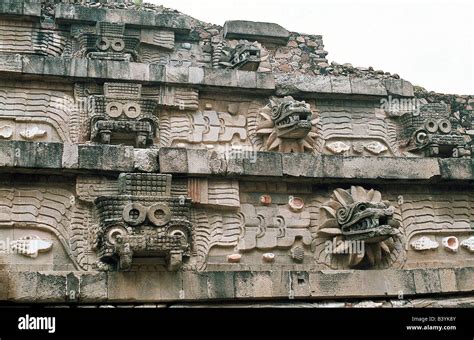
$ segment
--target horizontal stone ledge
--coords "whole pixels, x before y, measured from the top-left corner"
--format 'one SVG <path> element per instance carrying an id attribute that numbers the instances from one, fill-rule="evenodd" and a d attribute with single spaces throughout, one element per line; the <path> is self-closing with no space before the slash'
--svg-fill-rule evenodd
<path id="1" fill-rule="evenodd" d="M 414 97 L 413 87 L 411 83 L 402 79 L 378 79 L 325 75 L 316 76 L 302 75 L 285 75 L 276 75 L 276 91 L 278 95 L 295 95 L 328 94 L 357 95 L 362 95 L 382 97 L 390 95 L 398 97 Z"/>
<path id="2" fill-rule="evenodd" d="M 135 167 L 135 157 L 133 147 L 116 146 L 106 145 L 78 145 L 57 143 L 39 142 L 15 141 L 0 141 L 0 167 L 7 168 L 22 168 L 70 170 L 85 170 L 102 171 L 121 172 L 134 171 Z"/>
<path id="3" fill-rule="evenodd" d="M 276 178 L 281 177 L 326 180 L 334 179 L 395 180 L 470 181 L 474 179 L 474 159 L 405 158 L 399 157 L 348 157 L 328 155 L 302 154 L 285 154 L 274 152 L 256 152 L 251 159 L 225 159 L 223 155 L 215 155 L 204 149 L 168 148 L 137 149 L 130 146 L 91 144 L 69 144 L 42 142 L 14 141 L 0 141 L 0 167 L 9 168 L 62 169 L 76 171 L 130 172 L 132 171 L 169 173 L 195 176 L 264 177 Z"/>
<path id="4" fill-rule="evenodd" d="M 275 86 L 273 75 L 269 73 L 261 73 L 249 71 L 217 69 L 193 67 L 175 67 L 164 65 L 136 63 L 132 62 L 96 60 L 81 58 L 71 58 L 50 57 L 34 55 L 22 55 L 0 54 L 0 73 L 4 72 L 47 77 L 56 77 L 67 78 L 71 81 L 90 81 L 90 79 L 147 83 L 153 83 L 197 86 L 255 90 L 274 90 Z"/>
<path id="5" fill-rule="evenodd" d="M 143 301 L 154 302 L 220 300 L 311 298 L 318 299 L 396 297 L 407 297 L 426 294 L 433 295 L 474 291 L 474 267 L 459 268 L 360 270 L 290 271 L 275 269 L 271 271 L 219 271 L 197 272 L 190 271 L 176 272 L 65 272 L 12 272 L 1 274 L 4 289 L 0 290 L 0 299 L 18 302 L 70 302 L 87 303 L 103 301 L 112 302 L 126 302 Z M 75 290 L 73 295 L 70 290 Z"/>
<path id="6" fill-rule="evenodd" d="M 51 169 L 62 169 L 62 157 L 64 149 L 63 144 L 59 143 L 31 142 L 17 141 L 0 141 L 0 167 L 36 168 Z"/>
<path id="7" fill-rule="evenodd" d="M 301 154 L 285 154 L 274 152 L 257 152 L 250 157 L 243 159 L 222 159 L 223 165 L 217 170 L 214 165 L 216 160 L 211 158 L 211 153 L 203 149 L 169 148 L 161 148 L 159 152 L 160 171 L 166 173 L 174 173 L 196 175 L 257 176 L 274 177 L 290 177 L 328 179 L 362 179 L 393 180 L 474 180 L 474 159 L 407 158 L 401 157 L 348 157 L 329 155 Z"/>
<path id="8" fill-rule="evenodd" d="M 189 33 L 191 28 L 184 15 L 176 13 L 157 13 L 150 11 L 139 11 L 120 9 L 94 8 L 62 3 L 57 5 L 55 11 L 55 19 L 57 23 L 74 22 L 83 22 L 87 23 L 104 22 L 122 23 L 132 26 L 162 28 L 166 28 L 181 33 Z"/>
<path id="9" fill-rule="evenodd" d="M 17 15 L 33 17 L 41 17 L 41 4 L 39 0 L 21 0 L 23 1 L 15 0 L 0 0 L 0 16 L 17 16 Z"/>
<path id="10" fill-rule="evenodd" d="M 291 33 L 279 25 L 274 23 L 258 22 L 238 20 L 233 20 L 231 21 L 226 21 L 223 28 L 224 30 L 224 37 L 227 39 L 243 39 L 252 41 L 256 40 L 260 42 L 284 45 L 288 42 Z"/>

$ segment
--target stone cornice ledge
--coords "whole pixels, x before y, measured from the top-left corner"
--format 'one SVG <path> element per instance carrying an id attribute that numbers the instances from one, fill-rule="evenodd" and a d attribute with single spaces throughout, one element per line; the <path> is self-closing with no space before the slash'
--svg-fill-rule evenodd
<path id="1" fill-rule="evenodd" d="M 88 81 L 92 79 L 147 83 L 174 84 L 180 85 L 203 86 L 222 88 L 230 88 L 243 90 L 248 89 L 254 90 L 273 91 L 275 87 L 274 79 L 272 74 L 247 71 L 218 69 L 194 67 L 176 67 L 154 64 L 148 64 L 119 61 L 111 61 L 84 59 L 72 59 L 31 55 L 0 54 L 0 74 L 2 73 L 32 76 L 69 78 L 68 81 Z"/>
<path id="2" fill-rule="evenodd" d="M 474 180 L 474 159 L 410 158 L 402 157 L 347 157 L 331 155 L 297 154 L 285 154 L 274 152 L 257 152 L 255 159 L 226 159 L 226 168 L 222 171 L 215 171 L 206 160 L 210 157 L 207 150 L 176 148 L 161 148 L 159 152 L 159 164 L 161 173 L 177 173 L 193 175 L 207 175 L 224 174 L 230 176 L 294 177 L 301 178 L 336 179 L 423 180 Z"/>
<path id="3" fill-rule="evenodd" d="M 2 275 L 3 283 L 6 288 L 0 291 L 0 299 L 4 301 L 70 302 L 67 287 L 76 287 L 80 290 L 76 302 L 98 302 L 102 301 L 115 302 L 146 301 L 161 302 L 170 301 L 222 299 L 289 298 L 353 298 L 398 297 L 401 292 L 407 297 L 426 294 L 466 293 L 474 291 L 474 271 L 472 267 L 461 268 L 427 269 L 359 270 L 297 271 L 281 270 L 270 267 L 260 271 L 244 270 L 240 271 L 172 272 L 28 272 L 10 272 Z"/>
<path id="4" fill-rule="evenodd" d="M 55 13 L 55 18 L 57 23 L 72 22 L 84 22 L 86 23 L 105 22 L 121 23 L 133 26 L 160 28 L 167 28 L 182 33 L 189 33 L 191 28 L 184 15 L 176 13 L 157 13 L 149 11 L 133 11 L 122 9 L 91 8 L 70 4 L 61 3 L 56 6 Z"/>
<path id="5" fill-rule="evenodd" d="M 312 94 L 332 94 L 355 95 L 362 95 L 380 97 L 384 97 L 390 95 L 398 97 L 414 97 L 413 87 L 411 83 L 402 79 L 377 79 L 354 77 L 325 75 L 315 76 L 303 75 L 275 74 L 276 90 L 276 94 L 281 95 L 309 96 Z"/>
<path id="6" fill-rule="evenodd" d="M 225 166 L 219 170 L 213 169 L 209 151 L 202 149 L 170 148 L 152 149 L 135 149 L 129 146 L 123 146 L 88 144 L 71 144 L 17 141 L 0 141 L 0 168 L 48 170 L 55 169 L 75 172 L 94 171 L 115 173 L 136 171 L 147 172 L 158 172 L 173 174 L 186 174 L 191 176 L 274 177 L 302 178 L 324 180 L 338 179 L 377 180 L 393 180 L 470 181 L 474 180 L 474 159 L 407 158 L 385 157 L 347 157 L 328 155 L 298 154 L 284 154 L 272 152 L 257 152 L 255 162 L 250 159 L 229 159 L 224 161 Z"/>
<path id="7" fill-rule="evenodd" d="M 39 0 L 21 0 L 23 1 L 15 0 L 0 0 L 0 15 L 8 16 L 17 15 L 33 17 L 41 17 L 41 4 Z"/>

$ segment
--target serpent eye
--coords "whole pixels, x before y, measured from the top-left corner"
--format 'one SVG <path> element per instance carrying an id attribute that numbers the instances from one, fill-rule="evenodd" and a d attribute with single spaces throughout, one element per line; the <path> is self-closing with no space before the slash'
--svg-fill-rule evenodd
<path id="1" fill-rule="evenodd" d="M 420 131 L 415 134 L 415 139 L 416 143 L 422 145 L 426 143 L 428 138 L 427 134 L 425 132 L 421 131 Z"/>
<path id="2" fill-rule="evenodd" d="M 367 208 L 367 206 L 363 204 L 361 204 L 360 206 L 359 204 L 358 210 L 362 212 L 366 210 Z"/>
<path id="3" fill-rule="evenodd" d="M 280 111 L 278 106 L 276 106 L 272 108 L 272 119 L 275 120 L 279 119 L 281 115 L 281 111 Z"/>

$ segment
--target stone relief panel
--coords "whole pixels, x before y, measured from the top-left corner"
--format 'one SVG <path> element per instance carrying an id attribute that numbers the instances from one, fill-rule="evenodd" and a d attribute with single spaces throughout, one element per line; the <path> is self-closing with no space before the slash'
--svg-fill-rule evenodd
<path id="1" fill-rule="evenodd" d="M 142 40 L 139 50 L 139 60 L 143 63 L 167 65 L 174 67 L 211 67 L 212 54 L 208 50 L 202 42 L 190 40 L 181 41 L 174 41 L 174 45 L 173 49 L 168 49 L 158 45 L 149 44 Z"/>
<path id="2" fill-rule="evenodd" d="M 320 123 L 322 142 L 317 148 L 321 153 L 330 154 L 352 156 L 400 156 L 397 140 L 397 123 L 387 116 L 385 112 L 381 110 L 379 102 L 363 101 L 333 100 L 318 100 L 316 104 L 320 114 Z"/>
<path id="3" fill-rule="evenodd" d="M 81 200 L 85 202 L 93 203 L 96 198 L 102 196 L 106 196 L 117 195 L 119 192 L 118 183 L 116 179 L 110 179 L 106 177 L 102 176 L 83 175 L 79 175 L 76 179 L 76 189 L 77 197 Z"/>
<path id="4" fill-rule="evenodd" d="M 250 147 L 248 137 L 246 117 L 250 103 L 248 99 L 232 98 L 232 101 L 218 97 L 214 98 L 200 98 L 191 105 L 186 106 L 184 111 L 179 111 L 167 109 L 160 110 L 160 146 L 165 147 L 174 146 L 178 147 L 199 148 L 207 147 L 212 149 L 213 147 L 238 145 L 239 146 Z"/>
<path id="5" fill-rule="evenodd" d="M 207 211 L 203 209 L 196 212 L 196 244 L 198 252 L 198 260 L 202 261 L 198 269 L 206 269 L 240 270 L 242 266 L 249 266 L 258 270 L 270 265 L 298 268 L 302 265 L 311 263 L 311 244 L 313 240 L 313 231 L 311 225 L 311 219 L 312 203 L 305 203 L 311 192 L 311 186 L 292 183 L 240 182 L 240 205 L 238 210 L 228 211 L 218 214 L 214 211 Z"/>
<path id="6" fill-rule="evenodd" d="M 158 120 L 155 113 L 158 104 L 156 100 L 142 98 L 141 89 L 141 84 L 111 83 L 105 83 L 103 89 L 105 94 L 101 95 L 92 95 L 87 98 L 87 108 L 89 115 L 91 140 L 106 144 L 117 144 L 132 137 L 133 141 L 133 145 L 138 148 L 143 148 L 153 143 L 158 127 Z"/>
<path id="7" fill-rule="evenodd" d="M 79 136 L 79 114 L 72 95 L 72 88 L 63 85 L 51 86 L 53 89 L 46 89 L 42 83 L 30 82 L 23 87 L 20 83 L 7 81 L 3 82 L 0 88 L 0 140 L 37 141 L 71 143 L 78 142 Z"/>
<path id="8" fill-rule="evenodd" d="M 274 267 L 292 270 L 339 270 L 344 269 L 367 270 L 390 268 L 456 267 L 472 265 L 474 246 L 472 227 L 474 222 L 474 197 L 468 188 L 431 188 L 428 195 L 420 186 L 380 186 L 378 190 L 357 186 L 323 186 L 310 183 L 238 181 L 233 179 L 172 177 L 169 174 L 120 174 L 119 179 L 96 176 L 77 176 L 75 189 L 64 180 L 42 177 L 34 182 L 25 178 L 18 186 L 2 182 L 0 192 L 0 236 L 11 253 L 1 255 L 8 265 L 17 270 L 27 270 L 32 267 L 47 270 L 225 270 L 269 270 Z"/>
<path id="9" fill-rule="evenodd" d="M 35 235 L 33 236 L 26 236 L 13 241 L 12 241 L 10 249 L 18 254 L 19 254 L 33 258 L 37 258 L 39 253 L 47 252 L 52 249 L 53 242 L 39 238 L 39 237 Z"/>
<path id="10" fill-rule="evenodd" d="M 221 153 L 229 150 L 233 147 L 254 151 L 302 152 L 348 156 L 393 157 L 467 157 L 471 156 L 472 139 L 456 119 L 441 118 L 435 108 L 441 106 L 445 108 L 445 104 L 433 104 L 421 106 L 421 112 L 418 116 L 415 111 L 410 111 L 398 116 L 381 108 L 380 101 L 362 100 L 334 100 L 324 99 L 301 101 L 289 96 L 285 97 L 270 97 L 268 101 L 237 97 L 233 101 L 217 95 L 215 98 L 203 97 L 192 108 L 198 107 L 197 112 L 191 109 L 187 111 L 162 110 L 160 114 L 160 146 L 169 147 L 212 148 Z M 429 133 L 423 125 L 426 119 L 436 125 L 441 121 L 444 132 Z M 435 139 L 422 145 L 416 141 L 415 135 L 424 136 Z M 439 118 L 423 118 L 427 115 L 434 115 Z"/>
<path id="11" fill-rule="evenodd" d="M 69 32 L 59 29 L 50 29 L 43 28 L 39 25 L 31 22 L 15 20 L 0 19 L 0 52 L 23 54 L 35 54 L 58 57 L 63 54 L 69 38 Z"/>
<path id="12" fill-rule="evenodd" d="M 346 269 L 367 270 L 393 268 L 423 268 L 427 266 L 447 267 L 471 263 L 474 244 L 471 228 L 474 222 L 472 211 L 473 198 L 470 193 L 454 192 L 449 198 L 443 197 L 442 190 L 428 198 L 405 185 L 397 189 L 388 187 L 380 191 L 356 186 L 334 189 L 331 196 L 325 189 L 306 184 L 261 182 L 248 182 L 240 181 L 240 206 L 235 210 L 218 211 L 200 208 L 193 211 L 196 230 L 196 269 L 201 270 L 241 270 L 250 266 L 253 270 L 266 270 L 268 265 L 303 270 Z"/>
<path id="13" fill-rule="evenodd" d="M 404 246 L 408 255 L 406 267 L 410 268 L 422 266 L 435 266 L 440 267 L 467 266 L 472 265 L 471 245 L 474 234 L 472 230 L 474 223 L 474 197 L 471 188 L 452 187 L 449 191 L 444 191 L 440 188 L 432 188 L 428 194 L 414 188 L 399 195 L 400 207 L 407 241 Z"/>
<path id="14" fill-rule="evenodd" d="M 208 111 L 200 111 L 192 113 L 181 113 L 165 111 L 160 115 L 162 124 L 160 145 L 165 146 L 187 146 L 188 143 L 196 145 L 229 144 L 233 142 L 244 143 L 247 139 L 246 120 L 244 116 L 232 116 L 228 113 L 224 112 Z"/>
<path id="15" fill-rule="evenodd" d="M 29 180 L 22 181 L 23 184 L 17 184 L 13 185 L 9 182 L 1 182 L 0 187 L 0 233 L 3 249 L 2 255 L 7 257 L 6 262 L 18 270 L 89 270 L 88 241 L 90 211 L 87 207 L 76 200 L 74 190 L 60 178 L 50 178 L 49 181 L 39 177 L 34 183 Z"/>
<path id="16" fill-rule="evenodd" d="M 202 178 L 188 178 L 187 185 L 187 195 L 196 206 L 204 206 L 210 208 L 236 208 L 240 207 L 239 186 L 238 180 Z"/>

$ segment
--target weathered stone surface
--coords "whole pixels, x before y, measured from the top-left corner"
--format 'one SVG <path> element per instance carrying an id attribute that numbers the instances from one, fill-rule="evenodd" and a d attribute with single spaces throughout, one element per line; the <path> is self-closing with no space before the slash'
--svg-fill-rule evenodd
<path id="1" fill-rule="evenodd" d="M 306 177 L 318 177 L 322 176 L 323 170 L 323 165 L 320 156 L 316 156 L 311 154 L 282 154 L 282 170 L 283 176 Z"/>
<path id="2" fill-rule="evenodd" d="M 260 175 L 265 174 L 265 176 L 282 176 L 282 158 L 281 154 L 272 152 L 257 152 L 256 162 L 252 162 L 252 160 L 244 159 L 243 162 L 244 174 L 249 176 Z"/>
<path id="3" fill-rule="evenodd" d="M 43 168 L 62 168 L 62 163 L 63 145 L 58 143 L 25 142 L 19 141 L 0 141 L 0 166 L 7 167 Z"/>
<path id="4" fill-rule="evenodd" d="M 71 144 L 63 144 L 62 165 L 63 168 L 70 168 L 74 169 L 79 167 L 79 149 L 77 145 Z"/>
<path id="5" fill-rule="evenodd" d="M 159 152 L 159 159 L 160 171 L 164 173 L 187 173 L 189 168 L 188 167 L 188 163 L 187 150 L 183 148 L 161 148 Z"/>
<path id="6" fill-rule="evenodd" d="M 41 5 L 38 1 L 32 0 L 25 0 L 21 1 L 15 0 L 3 0 L 0 4 L 0 15 L 20 15 L 26 17 L 41 17 Z"/>
<path id="7" fill-rule="evenodd" d="M 237 80 L 237 75 L 236 71 L 232 70 L 208 69 L 204 69 L 204 83 L 208 85 L 215 86 L 225 86 L 227 85 L 233 87 L 238 87 Z"/>
<path id="8" fill-rule="evenodd" d="M 350 94 L 352 94 L 352 88 L 350 79 L 347 77 L 336 77 L 332 76 L 334 77 L 329 77 L 331 82 L 331 89 L 333 93 Z"/>
<path id="9" fill-rule="evenodd" d="M 362 178 L 405 179 L 428 179 L 441 175 L 439 166 L 436 159 L 419 159 L 397 158 L 391 158 L 385 157 L 383 158 L 369 159 L 365 157 L 348 157 L 343 159 L 343 164 L 341 177 L 346 178 Z M 364 166 L 370 161 L 371 167 Z M 332 172 L 333 176 L 337 177 L 336 172 Z M 418 170 L 423 168 L 423 173 Z"/>
<path id="10" fill-rule="evenodd" d="M 297 95 L 303 93 L 332 93 L 332 89 L 331 80 L 329 77 L 319 76 L 299 76 L 295 77 L 289 76 L 280 76 L 276 78 L 276 93 L 279 95 Z"/>
<path id="11" fill-rule="evenodd" d="M 382 82 L 376 79 L 367 79 L 351 77 L 350 79 L 351 85 L 351 93 L 354 94 L 368 95 L 381 96 L 387 96 L 387 90 Z"/>
<path id="12" fill-rule="evenodd" d="M 401 79 L 386 79 L 385 82 L 385 86 L 389 95 L 399 96 L 406 97 L 413 97 L 414 95 L 413 87 L 411 83 L 405 80 Z"/>
<path id="13" fill-rule="evenodd" d="M 16 55 L 0 55 L 0 71 L 3 72 L 10 72 L 21 73 L 23 65 L 22 64 L 22 56 L 18 54 Z"/>
<path id="14" fill-rule="evenodd" d="M 107 299 L 108 295 L 107 275 L 104 273 L 97 273 L 93 274 L 83 274 L 79 276 L 80 283 L 80 287 L 78 297 L 79 301 L 88 303 L 93 302 L 103 301 Z"/>
<path id="15" fill-rule="evenodd" d="M 106 21 L 120 23 L 124 23 L 130 25 L 150 27 L 161 27 L 170 29 L 182 33 L 188 33 L 190 29 L 189 25 L 181 16 L 168 13 L 166 14 L 157 14 L 150 12 L 140 12 L 121 10 L 117 10 L 98 8 L 89 8 L 67 4 L 61 4 L 56 7 L 55 17 L 58 22 L 68 22 L 72 21 L 85 22 L 95 22 Z"/>
<path id="16" fill-rule="evenodd" d="M 44 77 L 50 77 L 85 78 L 106 80 L 148 82 L 178 84 L 200 84 L 213 87 L 226 87 L 248 89 L 271 90 L 275 88 L 272 74 L 235 70 L 190 68 L 176 67 L 165 65 L 136 63 L 132 62 L 105 60 L 96 60 L 64 59 L 56 57 L 47 57 L 35 55 L 27 56 L 17 56 L 5 55 L 0 53 L 0 72 L 21 72 L 28 75 L 40 75 Z"/>
<path id="17" fill-rule="evenodd" d="M 301 75 L 297 76 L 285 75 L 276 75 L 276 82 L 277 94 L 282 95 L 292 95 L 317 93 L 348 94 L 360 95 L 381 96 L 393 95 L 394 96 L 413 97 L 413 87 L 409 82 L 398 79 L 388 79 L 384 81 L 377 79 L 363 78 L 340 76 L 317 76 Z"/>
<path id="18" fill-rule="evenodd" d="M 186 153 L 187 162 L 188 166 L 187 171 L 188 173 L 199 174 L 211 174 L 211 170 L 209 162 L 209 155 L 208 150 L 202 149 L 200 150 L 187 150 Z"/>
<path id="19" fill-rule="evenodd" d="M 473 164 L 471 160 L 457 160 L 443 159 L 439 160 L 432 158 L 423 159 L 392 157 L 377 158 L 365 157 L 348 157 L 324 155 L 263 153 L 258 153 L 255 164 L 252 159 L 229 159 L 227 169 L 228 175 L 237 174 L 252 176 L 285 176 L 315 178 L 361 178 L 386 180 L 395 179 L 470 180 L 473 176 Z M 130 147 L 116 146 L 71 145 L 54 143 L 22 142 L 0 141 L 1 164 L 5 167 L 20 167 L 29 168 L 36 167 L 58 169 L 64 168 L 77 169 L 95 169 L 105 171 L 130 171 L 135 168 L 149 173 L 158 170 L 158 158 L 161 171 L 167 173 L 213 174 L 208 161 L 209 154 L 207 150 L 188 150 L 177 148 L 162 148 L 159 153 L 153 150 L 134 150 Z M 368 161 L 373 165 L 369 168 L 363 167 Z M 424 172 L 417 171 L 422 167 Z"/>
<path id="20" fill-rule="evenodd" d="M 8 300 L 19 301 L 32 301 L 36 300 L 36 296 L 38 279 L 38 274 L 35 272 L 9 272 Z"/>
<path id="21" fill-rule="evenodd" d="M 425 269 L 427 270 L 414 271 L 414 278 L 416 293 L 420 294 L 424 294 L 437 293 L 441 291 L 441 287 L 439 274 L 440 273 L 436 270 Z"/>
<path id="22" fill-rule="evenodd" d="M 158 150 L 142 149 L 134 149 L 134 166 L 137 171 L 146 172 L 155 172 L 159 170 L 158 157 Z"/>
<path id="23" fill-rule="evenodd" d="M 415 284 L 413 278 L 412 273 L 408 272 L 386 271 L 366 271 L 362 272 L 358 271 L 325 271 L 318 274 L 310 274 L 309 281 L 311 288 L 311 295 L 315 297 L 320 296 L 337 296 L 350 297 L 363 296 L 369 291 L 371 296 L 397 296 L 401 291 L 406 295 L 416 294 Z M 347 285 L 349 279 L 354 282 L 360 282 L 355 286 Z"/>
<path id="24" fill-rule="evenodd" d="M 0 271 L 0 299 L 5 300 L 9 299 L 8 298 L 9 290 L 10 279 L 9 278 L 9 273 L 6 271 L 2 271 L 4 270 Z"/>
<path id="25" fill-rule="evenodd" d="M 224 25 L 224 37 L 230 39 L 239 39 L 256 40 L 260 42 L 267 42 L 277 44 L 286 44 L 290 36 L 289 32 L 278 24 L 261 22 L 257 22 L 237 20 L 226 21 Z"/>
<path id="26" fill-rule="evenodd" d="M 60 302 L 65 300 L 67 296 L 67 285 L 66 283 L 67 279 L 66 275 L 53 272 L 49 273 L 48 272 L 44 273 L 37 273 L 36 297 L 37 301 L 46 302 Z"/>
<path id="27" fill-rule="evenodd" d="M 131 272 L 79 275 L 80 288 L 79 301 L 91 303 L 107 300 L 113 303 L 125 301 L 140 301 L 161 302 L 183 300 L 223 300 L 236 298 L 240 299 L 281 298 L 364 298 L 371 297 L 376 298 L 420 296 L 426 294 L 430 295 L 442 291 L 446 293 L 474 291 L 472 287 L 466 284 L 472 272 L 472 268 L 458 268 L 448 274 L 450 283 L 455 277 L 458 285 L 446 284 L 446 269 L 438 269 L 363 271 L 358 270 L 307 272 L 263 271 L 258 272 L 242 271 L 238 272 L 226 271 L 217 271 L 202 273 Z M 71 291 L 66 292 L 66 280 L 71 281 L 70 273 L 15 273 L 10 275 L 9 301 L 27 301 L 38 294 L 43 302 L 64 302 L 71 300 Z M 70 283 L 68 288 L 75 288 Z"/>
<path id="28" fill-rule="evenodd" d="M 117 171 L 134 171 L 134 158 L 133 147 L 129 147 L 106 145 L 79 145 L 78 149 L 79 161 L 79 169 L 91 169 Z"/>
<path id="29" fill-rule="evenodd" d="M 474 174 L 474 159 L 438 159 L 442 179 L 443 178 L 448 179 L 454 178 L 459 179 L 465 179 L 472 178 Z"/>

